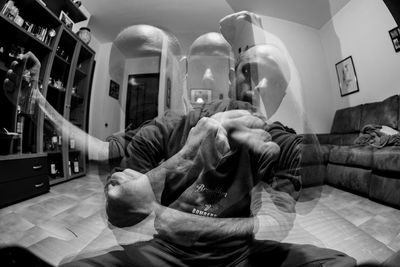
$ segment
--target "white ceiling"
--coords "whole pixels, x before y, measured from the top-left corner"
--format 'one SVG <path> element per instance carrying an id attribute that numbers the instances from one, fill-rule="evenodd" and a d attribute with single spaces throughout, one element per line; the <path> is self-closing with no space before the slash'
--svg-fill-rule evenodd
<path id="1" fill-rule="evenodd" d="M 351 0 L 82 0 L 83 4 L 92 15 L 90 23 L 91 28 L 100 42 L 112 41 L 118 33 L 124 28 L 130 25 L 137 24 L 149 24 L 166 28 L 172 31 L 178 36 L 199 34 L 211 31 L 218 31 L 218 21 L 226 15 L 243 10 L 249 10 L 261 15 L 269 16 L 291 21 L 309 26 L 318 29 L 322 27 L 339 10 Z"/>

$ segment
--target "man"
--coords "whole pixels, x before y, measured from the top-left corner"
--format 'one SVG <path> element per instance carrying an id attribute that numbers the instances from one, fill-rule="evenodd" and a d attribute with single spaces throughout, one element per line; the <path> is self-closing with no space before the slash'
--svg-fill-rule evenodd
<path id="1" fill-rule="evenodd" d="M 328 261 L 337 258 L 347 264 L 353 263 L 339 253 L 307 246 L 298 246 L 267 241 L 259 243 L 254 240 L 252 234 L 258 230 L 257 222 L 262 222 L 271 235 L 279 229 L 288 227 L 293 219 L 294 203 L 300 188 L 298 169 L 299 152 L 298 145 L 300 141 L 297 137 L 289 134 L 280 126 L 269 126 L 248 113 L 239 111 L 222 114 L 217 114 L 208 119 L 201 120 L 195 112 L 181 118 L 166 117 L 144 127 L 132 140 L 128 149 L 130 157 L 125 157 L 122 164 L 144 172 L 151 170 L 145 175 L 129 170 L 115 173 L 106 187 L 108 201 L 107 210 L 112 223 L 122 226 L 137 222 L 150 212 L 155 212 L 158 235 L 151 241 L 127 247 L 125 252 L 118 252 L 80 262 L 82 264 L 135 264 L 145 266 L 175 265 L 179 266 L 194 265 L 218 266 L 235 265 L 255 265 L 268 258 L 270 264 L 279 266 Z M 250 201 L 251 191 L 261 180 L 265 181 L 270 201 L 263 220 L 257 220 L 250 211 Z M 279 148 L 273 143 L 269 142 L 270 138 L 260 128 L 272 132 L 272 139 L 279 144 Z M 233 103 L 228 103 L 225 109 L 230 109 Z"/>
<path id="2" fill-rule="evenodd" d="M 267 241 L 254 241 L 253 234 L 263 227 L 270 236 L 289 229 L 294 216 L 294 203 L 300 189 L 299 170 L 299 137 L 289 133 L 280 125 L 263 126 L 272 136 L 272 140 L 278 143 L 279 149 L 266 138 L 255 137 L 258 141 L 256 145 L 243 141 L 250 138 L 235 139 L 235 135 L 222 135 L 229 140 L 241 145 L 225 154 L 219 148 L 219 138 L 212 138 L 225 131 L 232 133 L 228 125 L 234 121 L 236 115 L 230 114 L 224 119 L 220 118 L 225 113 L 213 115 L 210 119 L 200 119 L 200 113 L 195 110 L 185 116 L 177 117 L 172 115 L 158 119 L 142 128 L 132 139 L 127 150 L 129 156 L 122 161 L 122 166 L 131 168 L 140 172 L 126 169 L 113 175 L 106 189 L 108 198 L 107 207 L 110 223 L 121 227 L 135 224 L 153 211 L 156 215 L 155 226 L 158 234 L 152 240 L 125 247 L 125 252 L 115 252 L 104 256 L 83 260 L 81 264 L 100 265 L 110 261 L 137 266 L 266 266 L 308 266 L 325 263 L 340 266 L 353 266 L 355 262 L 341 253 L 309 246 L 300 246 Z M 284 88 L 288 82 L 277 60 L 265 60 L 262 64 L 274 71 L 259 81 L 250 75 L 247 80 L 259 86 L 245 86 L 246 79 L 238 81 L 239 88 L 237 93 L 247 90 L 257 90 L 261 98 L 266 104 L 268 100 L 262 89 Z M 265 212 L 256 216 L 257 208 L 250 212 L 250 197 L 254 186 L 258 185 L 262 179 L 267 193 L 267 207 L 259 210 Z M 216 110 L 225 110 L 231 108 L 239 102 L 225 102 L 214 104 Z M 240 131 L 240 127 L 235 131 L 239 136 L 254 135 L 256 131 Z M 264 47 L 257 51 L 270 58 L 272 50 Z M 200 134 L 202 129 L 212 129 L 208 133 L 197 139 L 195 133 Z M 255 117 L 243 114 L 238 118 L 247 121 Z M 279 104 L 268 110 L 272 115 Z M 196 150 L 186 149 L 188 144 Z M 197 145 L 193 145 L 193 138 L 198 141 Z M 206 71 L 204 76 L 213 77 Z M 245 103 L 240 104 L 245 109 Z"/>

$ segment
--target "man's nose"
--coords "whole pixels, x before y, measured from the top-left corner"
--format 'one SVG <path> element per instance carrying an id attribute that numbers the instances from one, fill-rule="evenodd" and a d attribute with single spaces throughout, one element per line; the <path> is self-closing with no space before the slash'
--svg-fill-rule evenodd
<path id="1" fill-rule="evenodd" d="M 210 68 L 207 68 L 203 75 L 202 81 L 204 86 L 208 88 L 212 87 L 214 83 L 214 76 Z"/>

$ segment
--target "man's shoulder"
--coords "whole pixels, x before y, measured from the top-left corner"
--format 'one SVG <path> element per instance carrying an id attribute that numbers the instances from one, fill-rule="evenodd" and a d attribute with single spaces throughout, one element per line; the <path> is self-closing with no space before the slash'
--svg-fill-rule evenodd
<path id="1" fill-rule="evenodd" d="M 297 145 L 302 143 L 303 141 L 303 136 L 299 134 L 297 134 L 295 130 L 285 125 L 278 121 L 268 124 L 268 125 L 266 129 L 270 134 L 273 140 L 274 141 L 278 143 L 292 143 Z"/>

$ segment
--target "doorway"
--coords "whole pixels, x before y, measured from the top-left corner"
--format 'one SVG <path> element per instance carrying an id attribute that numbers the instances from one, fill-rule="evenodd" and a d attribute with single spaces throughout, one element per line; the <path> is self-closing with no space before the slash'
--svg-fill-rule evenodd
<path id="1" fill-rule="evenodd" d="M 125 128 L 130 127 L 128 128 L 135 129 L 138 127 L 144 122 L 151 119 L 155 118 L 158 114 L 158 104 L 159 82 L 159 76 L 158 72 L 153 74 L 139 74 L 129 75 L 128 78 L 127 97 L 126 110 Z"/>

